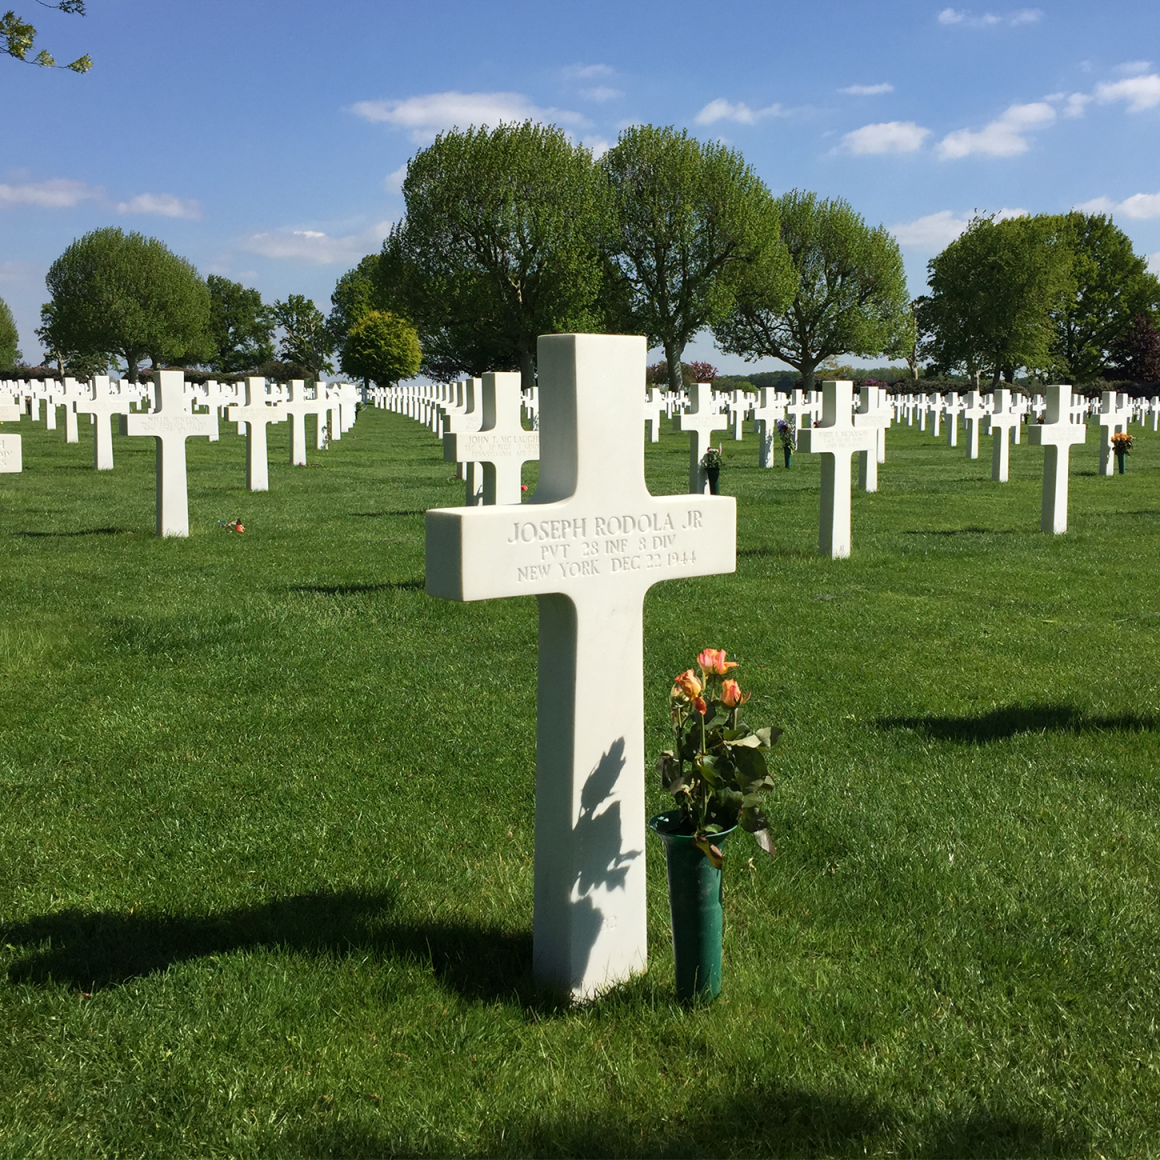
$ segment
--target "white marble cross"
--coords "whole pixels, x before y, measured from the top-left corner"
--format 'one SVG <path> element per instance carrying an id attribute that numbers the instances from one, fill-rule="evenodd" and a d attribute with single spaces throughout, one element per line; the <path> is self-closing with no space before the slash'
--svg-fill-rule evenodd
<path id="1" fill-rule="evenodd" d="M 743 431 L 744 419 L 749 406 L 749 397 L 744 391 L 735 390 L 727 394 L 727 401 L 729 423 L 733 441 L 743 441 Z"/>
<path id="2" fill-rule="evenodd" d="M 156 409 L 149 413 L 131 413 L 123 418 L 127 436 L 155 436 L 156 445 L 157 531 L 158 536 L 189 536 L 188 498 L 185 441 L 190 436 L 210 436 L 217 425 L 217 414 L 191 414 L 191 400 L 185 393 L 183 371 L 154 371 L 157 402 Z"/>
<path id="3" fill-rule="evenodd" d="M 1101 405 L 1098 417 L 1100 429 L 1100 450 L 1099 473 L 1105 476 L 1114 475 L 1114 460 L 1112 449 L 1111 436 L 1116 433 L 1126 431 L 1128 415 L 1127 394 L 1104 390 L 1101 397 Z"/>
<path id="4" fill-rule="evenodd" d="M 647 437 L 651 443 L 659 442 L 660 434 L 661 418 L 666 412 L 666 405 L 661 390 L 657 388 L 647 388 L 644 410 Z"/>
<path id="5" fill-rule="evenodd" d="M 91 397 L 86 399 L 83 390 L 74 403 L 76 413 L 91 415 L 95 423 L 94 440 L 94 464 L 96 470 L 112 470 L 114 466 L 112 435 L 112 416 L 129 414 L 129 397 L 111 393 L 110 382 L 107 376 L 94 376 L 91 382 Z"/>
<path id="6" fill-rule="evenodd" d="M 0 473 L 18 473 L 22 471 L 22 437 L 15 433 L 0 433 Z M 19 423 L 23 412 L 23 407 L 8 395 L 0 395 L 0 423 Z"/>
<path id="7" fill-rule="evenodd" d="M 1044 423 L 1029 426 L 1029 444 L 1044 446 L 1045 453 L 1041 517 L 1041 529 L 1058 534 L 1066 532 L 1068 524 L 1068 483 L 1070 447 L 1086 442 L 1087 425 L 1073 414 L 1071 385 L 1050 385 L 1046 387 L 1047 398 Z"/>
<path id="8" fill-rule="evenodd" d="M 858 424 L 858 418 L 852 415 L 853 382 L 845 380 L 823 382 L 823 406 L 821 426 L 799 431 L 797 438 L 799 452 L 823 454 L 819 530 L 819 555 L 836 559 L 848 557 L 851 549 L 851 457 L 854 452 L 876 452 L 878 425 Z"/>
<path id="9" fill-rule="evenodd" d="M 773 449 L 777 421 L 785 419 L 787 399 L 777 394 L 776 390 L 771 388 L 761 388 L 752 412 L 754 420 L 755 432 L 758 436 L 758 467 L 763 468 L 772 468 L 774 460 Z"/>
<path id="10" fill-rule="evenodd" d="M 426 513 L 426 582 L 428 594 L 454 600 L 479 600 L 535 594 L 539 600 L 535 861 L 533 948 L 534 976 L 579 998 L 592 996 L 644 969 L 647 961 L 643 704 L 643 597 L 660 580 L 728 572 L 735 569 L 736 507 L 733 498 L 696 495 L 652 496 L 645 485 L 639 399 L 647 346 L 643 336 L 545 335 L 539 341 L 541 469 L 536 496 L 518 512 L 503 506 L 432 510 Z"/>
<path id="11" fill-rule="evenodd" d="M 941 397 L 936 393 L 932 393 L 926 396 L 925 401 L 930 427 L 930 432 L 933 438 L 938 438 L 940 434 L 942 407 Z"/>
<path id="12" fill-rule="evenodd" d="M 978 459 L 981 424 L 988 412 L 986 406 L 982 403 L 978 391 L 970 390 L 965 395 L 960 411 L 965 423 L 967 438 L 966 458 L 973 460 Z"/>
<path id="13" fill-rule="evenodd" d="M 453 432 L 444 436 L 444 459 L 449 462 L 483 464 L 482 502 L 486 505 L 520 504 L 521 500 L 521 472 L 523 463 L 539 458 L 540 432 L 523 430 L 521 419 L 520 372 L 489 372 L 483 376 L 480 389 L 482 422 L 477 432 Z M 476 484 L 473 478 L 468 488 Z"/>
<path id="14" fill-rule="evenodd" d="M 324 414 L 327 406 L 324 390 L 315 392 L 315 397 L 308 397 L 305 380 L 291 380 L 289 384 L 289 398 L 280 407 L 291 419 L 291 429 L 290 462 L 292 466 L 305 466 L 307 462 L 305 416 L 314 414 L 319 430 L 325 426 Z M 318 440 L 316 436 L 316 450 Z"/>
<path id="15" fill-rule="evenodd" d="M 996 482 L 1009 482 L 1009 450 L 1012 431 L 1017 428 L 1021 420 L 1012 391 L 1006 388 L 998 387 L 994 390 L 990 412 L 987 417 L 988 429 L 993 438 L 992 469 L 992 480 Z"/>
<path id="16" fill-rule="evenodd" d="M 266 403 L 266 383 L 263 377 L 248 377 L 245 381 L 245 404 L 228 407 L 227 416 L 229 422 L 246 422 L 247 456 L 247 486 L 250 491 L 269 491 L 267 425 L 286 421 L 287 415 L 282 406 L 274 406 Z"/>
<path id="17" fill-rule="evenodd" d="M 73 444 L 79 442 L 79 436 L 75 403 L 81 400 L 87 391 L 87 387 L 73 378 L 65 377 L 63 384 L 63 399 L 65 410 L 65 443 Z"/>
<path id="18" fill-rule="evenodd" d="M 947 426 L 947 445 L 951 448 L 957 447 L 958 437 L 958 418 L 962 405 L 957 392 L 949 392 L 944 398 L 943 409 Z"/>
<path id="19" fill-rule="evenodd" d="M 711 432 L 725 429 L 728 420 L 713 408 L 711 384 L 693 383 L 688 387 L 689 405 L 673 416 L 674 432 L 688 433 L 690 450 L 689 461 L 689 493 L 694 494 L 706 494 L 709 489 L 708 477 L 700 461 L 711 442 Z"/>
<path id="20" fill-rule="evenodd" d="M 854 422 L 858 428 L 872 428 L 875 432 L 874 447 L 859 451 L 859 488 L 871 494 L 877 491 L 877 467 L 885 458 L 885 432 L 891 424 L 893 411 L 884 389 L 876 386 L 864 386 L 859 389 L 859 405 Z"/>

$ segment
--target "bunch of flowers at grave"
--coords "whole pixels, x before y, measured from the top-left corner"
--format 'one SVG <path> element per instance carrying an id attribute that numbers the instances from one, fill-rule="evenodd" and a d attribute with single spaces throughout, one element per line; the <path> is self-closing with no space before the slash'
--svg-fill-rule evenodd
<path id="1" fill-rule="evenodd" d="M 754 834 L 761 848 L 772 853 L 767 818 L 761 808 L 762 795 L 774 785 L 764 757 L 783 732 L 775 726 L 753 729 L 740 719 L 741 708 L 751 697 L 729 673 L 738 665 L 726 659 L 726 650 L 708 648 L 697 656 L 697 669 L 690 668 L 676 677 L 670 693 L 670 716 L 676 739 L 675 749 L 662 752 L 658 765 L 664 787 L 673 795 L 681 809 L 683 825 L 716 869 L 722 866 L 721 850 L 713 842 L 713 836 L 739 826 Z"/>
<path id="2" fill-rule="evenodd" d="M 779 419 L 776 423 L 777 432 L 782 448 L 791 451 L 796 451 L 796 425 L 784 419 Z"/>
<path id="3" fill-rule="evenodd" d="M 1133 436 L 1125 432 L 1120 432 L 1112 435 L 1111 440 L 1112 449 L 1117 454 L 1130 454 L 1134 440 Z"/>
<path id="4" fill-rule="evenodd" d="M 722 444 L 715 447 L 710 445 L 703 455 L 701 461 L 701 466 L 707 470 L 721 467 L 722 461 Z"/>

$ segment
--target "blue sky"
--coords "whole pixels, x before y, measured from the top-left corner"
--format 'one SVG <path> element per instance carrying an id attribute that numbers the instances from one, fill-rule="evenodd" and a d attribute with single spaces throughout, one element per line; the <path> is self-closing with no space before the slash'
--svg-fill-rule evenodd
<path id="1" fill-rule="evenodd" d="M 261 0 L 89 0 L 85 18 L 56 14 L 28 0 L 9 0 L 59 61 L 89 52 L 95 68 L 85 76 L 0 60 L 0 105 L 5 111 L 0 171 L 0 294 L 14 310 L 26 358 L 33 362 L 46 268 L 75 237 L 108 224 L 158 237 L 205 273 L 219 273 L 259 288 L 266 300 L 302 291 L 325 310 L 337 276 L 373 250 L 404 209 L 398 183 L 408 157 L 449 126 L 530 117 L 557 123 L 598 152 L 631 122 L 669 123 L 738 148 L 775 194 L 796 187 L 845 198 L 871 223 L 891 227 L 903 247 L 912 295 L 923 290 L 926 262 L 964 226 L 973 212 L 1060 212 L 1079 205 L 1108 211 L 1160 271 L 1160 7 L 1155 1 L 964 7 L 912 2 L 876 3 L 657 3 L 652 0 L 510 3 Z M 687 352 L 731 371 L 744 366 L 704 339 Z"/>

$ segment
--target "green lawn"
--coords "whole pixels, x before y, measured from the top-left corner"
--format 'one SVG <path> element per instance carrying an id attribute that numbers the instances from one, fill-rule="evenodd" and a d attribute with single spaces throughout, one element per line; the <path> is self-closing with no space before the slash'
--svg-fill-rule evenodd
<path id="1" fill-rule="evenodd" d="M 991 484 L 989 439 L 978 462 L 915 429 L 892 429 L 878 495 L 855 494 L 852 559 L 817 558 L 818 460 L 796 455 L 792 471 L 757 469 L 755 438 L 726 446 L 721 490 L 738 496 L 738 573 L 659 585 L 645 603 L 648 760 L 665 745 L 668 685 L 705 645 L 729 648 L 754 694 L 749 719 L 783 725 L 769 805 L 778 854 L 769 860 L 743 835 L 727 849 L 725 987 L 716 1005 L 688 1010 L 675 1003 L 662 851 L 649 837 L 650 973 L 598 1002 L 569 1009 L 530 981 L 536 636 L 533 599 L 454 605 L 423 593 L 423 510 L 463 502 L 430 432 L 403 417 L 365 410 L 354 429 L 303 468 L 288 467 L 288 427 L 271 428 L 271 492 L 246 493 L 244 442 L 223 422 L 221 443 L 190 440 L 191 538 L 155 539 L 152 441 L 115 439 L 116 471 L 92 471 L 92 428 L 82 422 L 80 446 L 24 421 L 24 474 L 0 476 L 0 1154 L 6 1157 L 214 1155 L 1147 1156 L 1159 1152 L 1160 864 L 1160 436 L 1140 431 L 1124 477 L 1098 478 L 1095 433 L 1074 453 L 1069 534 L 1039 533 L 1041 449 L 1013 447 L 1010 484 Z M 653 492 L 682 491 L 688 444 L 669 433 L 646 453 Z M 650 768 L 650 807 L 668 807 Z M 217 524 L 241 516 L 242 537 Z"/>

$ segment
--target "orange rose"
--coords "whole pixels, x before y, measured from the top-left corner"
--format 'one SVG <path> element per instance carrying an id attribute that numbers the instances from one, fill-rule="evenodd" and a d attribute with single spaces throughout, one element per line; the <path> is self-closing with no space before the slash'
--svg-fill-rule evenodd
<path id="1" fill-rule="evenodd" d="M 693 698 L 692 703 L 697 712 L 703 716 L 707 716 L 707 711 L 708 707 L 706 701 L 699 696 Z"/>
<path id="2" fill-rule="evenodd" d="M 675 678 L 674 691 L 679 693 L 691 699 L 698 698 L 703 688 L 703 684 L 690 668 Z"/>
<path id="3" fill-rule="evenodd" d="M 736 708 L 748 700 L 751 694 L 743 694 L 737 680 L 727 679 L 722 682 L 722 690 L 721 699 L 728 708 Z"/>
<path id="4" fill-rule="evenodd" d="M 722 649 L 704 649 L 697 658 L 698 665 L 704 673 L 715 673 L 722 676 L 730 669 L 738 666 L 736 662 L 727 662 L 726 657 L 726 651 Z"/>

